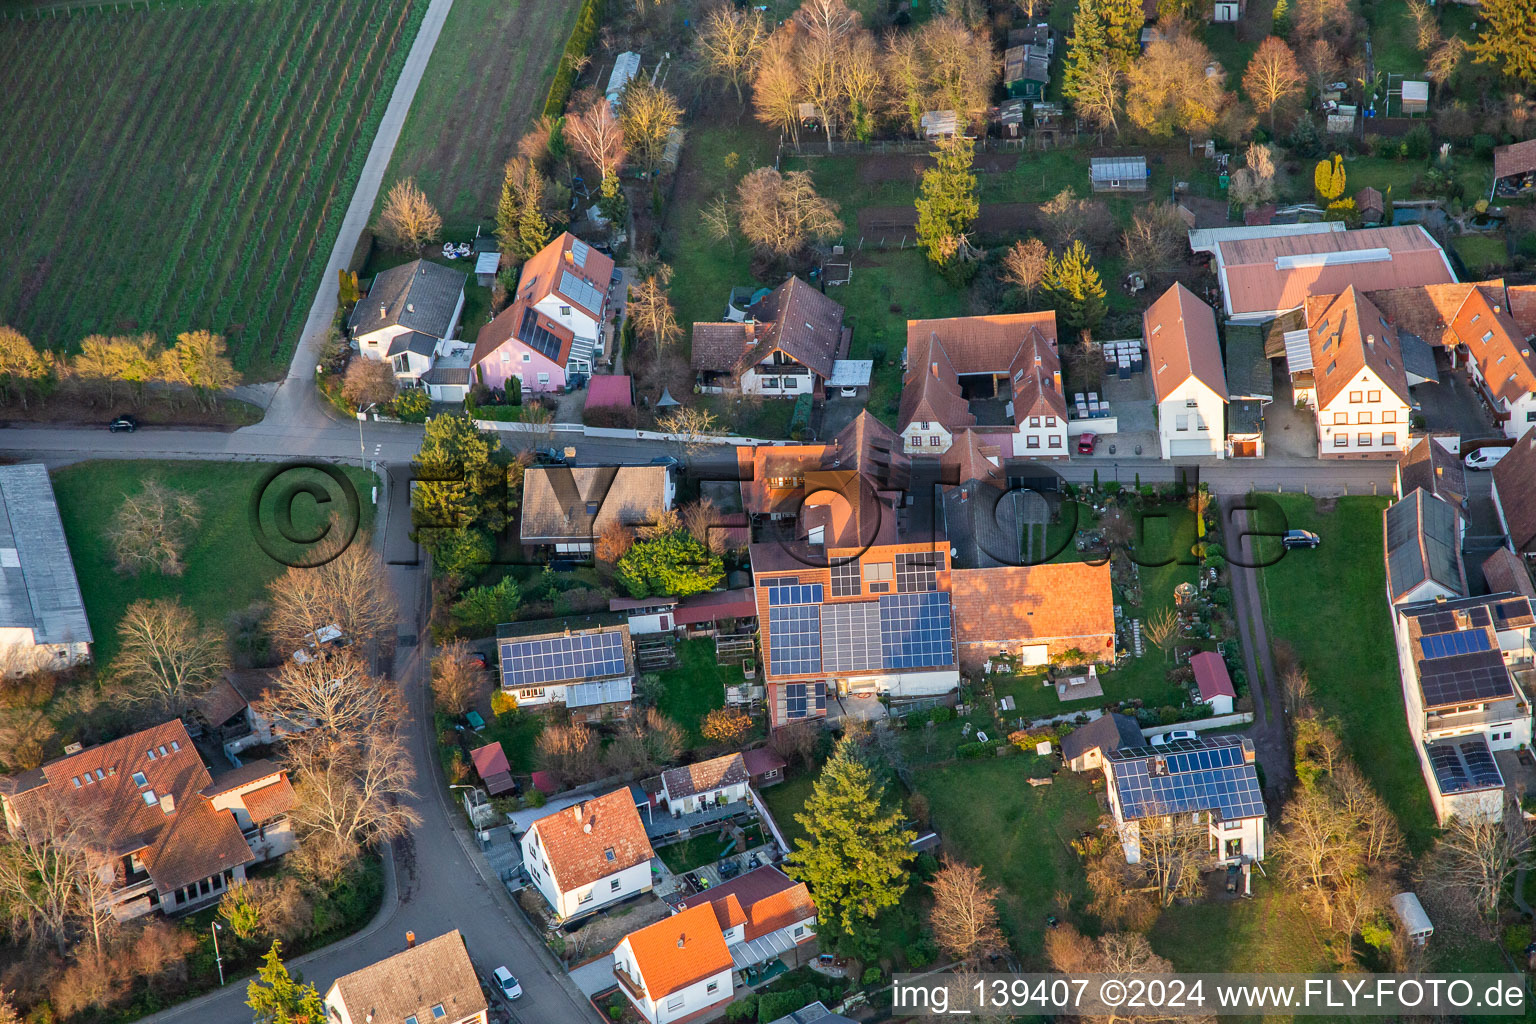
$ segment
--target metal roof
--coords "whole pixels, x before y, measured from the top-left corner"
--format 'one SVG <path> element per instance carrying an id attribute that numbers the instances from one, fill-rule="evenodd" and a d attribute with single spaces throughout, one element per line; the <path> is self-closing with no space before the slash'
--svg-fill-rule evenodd
<path id="1" fill-rule="evenodd" d="M 827 387 L 860 386 L 868 386 L 871 380 L 873 360 L 835 360 L 833 366 L 833 374 L 827 381 Z"/>
<path id="2" fill-rule="evenodd" d="M 1091 180 L 1101 180 L 1147 179 L 1146 161 L 1145 157 L 1107 157 L 1107 158 L 1091 158 Z"/>
<path id="3" fill-rule="evenodd" d="M 485 251 L 479 253 L 476 259 L 475 270 L 476 274 L 494 274 L 499 270 L 500 253 L 495 251 Z"/>
<path id="4" fill-rule="evenodd" d="M 0 467 L 0 627 L 31 629 L 35 644 L 91 643 L 93 638 L 52 487 L 45 467 L 38 463 Z"/>
<path id="5" fill-rule="evenodd" d="M 577 708 L 595 706 L 610 703 L 629 701 L 633 696 L 632 681 L 629 677 L 619 679 L 610 679 L 570 684 L 566 686 L 565 704 L 569 708 Z"/>
<path id="6" fill-rule="evenodd" d="M 1303 329 L 1285 332 L 1283 336 L 1287 366 L 1290 373 L 1294 374 L 1311 371 L 1315 368 L 1311 346 L 1310 331 L 1304 328 Z"/>
<path id="7" fill-rule="evenodd" d="M 1432 581 L 1461 596 L 1466 592 L 1458 565 L 1457 545 L 1458 515 L 1454 507 L 1419 488 L 1389 507 L 1385 513 L 1387 571 L 1389 592 L 1395 602 L 1425 581 Z"/>

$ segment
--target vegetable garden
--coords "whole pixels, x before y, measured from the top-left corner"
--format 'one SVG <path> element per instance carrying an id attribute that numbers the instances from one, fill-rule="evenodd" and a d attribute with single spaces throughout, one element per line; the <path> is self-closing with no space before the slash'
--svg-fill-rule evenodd
<path id="1" fill-rule="evenodd" d="M 226 335 L 236 367 L 250 379 L 275 378 L 284 372 L 383 109 L 428 3 L 424 0 L 239 0 L 231 3 L 117 4 L 0 15 L 0 139 L 0 172 L 8 199 L 0 209 L 0 318 L 45 347 L 67 352 L 89 334 L 152 331 L 169 340 L 181 331 L 206 327 Z"/>

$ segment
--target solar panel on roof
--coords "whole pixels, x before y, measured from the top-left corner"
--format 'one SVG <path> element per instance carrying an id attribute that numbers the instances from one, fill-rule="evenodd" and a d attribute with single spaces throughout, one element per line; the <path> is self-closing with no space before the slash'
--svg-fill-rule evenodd
<path id="1" fill-rule="evenodd" d="M 793 683 L 785 686 L 786 717 L 792 719 L 809 717 L 813 713 L 824 713 L 826 705 L 826 684 L 822 682 L 814 683 Z"/>
<path id="2" fill-rule="evenodd" d="M 1482 701 L 1510 695 L 1512 691 L 1508 668 L 1503 661 L 1502 653 L 1497 650 L 1486 650 L 1428 660 L 1420 663 L 1420 685 L 1427 708 Z"/>
<path id="3" fill-rule="evenodd" d="M 1480 785 L 1499 786 L 1504 783 L 1492 754 L 1485 741 L 1479 737 L 1472 740 L 1465 740 L 1459 744 L 1460 751 L 1474 782 Z"/>
<path id="4" fill-rule="evenodd" d="M 894 559 L 895 565 L 896 589 L 898 593 L 928 592 L 937 590 L 937 572 L 942 569 L 944 556 L 942 552 L 897 552 Z"/>
<path id="5" fill-rule="evenodd" d="M 578 239 L 572 241 L 571 250 L 572 259 L 577 266 L 584 268 L 587 257 L 589 253 L 589 246 L 584 242 Z"/>
<path id="6" fill-rule="evenodd" d="M 1503 779 L 1485 739 L 1480 736 L 1471 736 L 1458 741 L 1450 741 L 1432 744 L 1427 751 L 1440 793 L 1449 794 L 1470 790 L 1502 787 Z"/>
<path id="7" fill-rule="evenodd" d="M 891 669 L 946 666 L 954 663 L 950 594 L 937 592 L 894 594 L 879 598 L 884 668 Z"/>
<path id="8" fill-rule="evenodd" d="M 512 688 L 542 685 L 553 682 L 599 678 L 624 674 L 626 667 L 623 634 L 617 631 L 523 641 L 508 641 L 500 643 L 500 659 L 503 685 Z"/>
<path id="9" fill-rule="evenodd" d="M 770 606 L 769 619 L 769 665 L 772 672 L 779 675 L 821 672 L 820 608 L 813 604 Z"/>
<path id="10" fill-rule="evenodd" d="M 1420 637 L 1420 646 L 1426 659 L 1435 659 L 1490 650 L 1490 643 L 1486 632 L 1482 630 L 1464 630 Z"/>
<path id="11" fill-rule="evenodd" d="M 518 339 L 528 346 L 533 348 L 552 361 L 558 361 L 558 355 L 561 345 L 560 339 L 543 326 L 539 319 L 537 311 L 530 306 L 526 310 L 518 331 Z"/>
<path id="12" fill-rule="evenodd" d="M 880 608 L 877 601 L 823 605 L 821 626 L 824 670 L 829 672 L 862 671 L 882 668 L 882 640 Z"/>
<path id="13" fill-rule="evenodd" d="M 819 584 L 811 584 L 805 585 L 791 584 L 789 585 L 770 585 L 768 589 L 770 607 L 777 606 L 819 604 L 823 599 L 823 586 Z"/>
<path id="14" fill-rule="evenodd" d="M 596 313 L 602 310 L 602 293 L 586 280 L 567 270 L 562 272 L 560 292 L 566 298 L 590 312 Z"/>

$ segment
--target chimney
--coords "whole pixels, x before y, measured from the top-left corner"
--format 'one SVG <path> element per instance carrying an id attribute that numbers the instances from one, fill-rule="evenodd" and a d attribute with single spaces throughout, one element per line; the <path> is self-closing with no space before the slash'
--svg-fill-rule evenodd
<path id="1" fill-rule="evenodd" d="M 413 930 L 408 930 L 406 933 L 406 940 L 408 949 L 414 948 L 416 943 L 416 938 Z"/>
<path id="2" fill-rule="evenodd" d="M 931 364 L 931 372 L 934 377 L 938 377 L 938 366 L 936 361 Z"/>
<path id="3" fill-rule="evenodd" d="M 382 319 L 387 318 L 387 306 L 381 302 L 380 307 L 380 318 Z"/>
<path id="4" fill-rule="evenodd" d="M 684 948 L 685 944 L 686 938 L 684 934 L 680 934 L 677 943 L 678 948 Z"/>
<path id="5" fill-rule="evenodd" d="M 1459 629 L 1469 629 L 1471 625 L 1469 613 L 1464 609 L 1457 609 L 1453 611 L 1454 619 Z"/>
<path id="6" fill-rule="evenodd" d="M 579 803 L 572 806 L 573 819 L 580 822 L 582 818 L 583 805 Z"/>
<path id="7" fill-rule="evenodd" d="M 78 742 L 68 744 L 64 749 L 64 752 L 66 756 L 77 754 L 83 750 L 83 745 Z"/>
<path id="8" fill-rule="evenodd" d="M 1368 334 L 1366 337 L 1366 345 L 1373 348 L 1376 340 L 1374 334 Z"/>
<path id="9" fill-rule="evenodd" d="M 1256 758 L 1256 753 L 1254 744 L 1252 739 L 1244 737 L 1242 741 L 1244 759 L 1245 763 L 1254 763 Z"/>
<path id="10" fill-rule="evenodd" d="M 175 812 L 175 799 L 173 794 L 167 793 L 159 797 L 159 804 L 164 814 L 168 816 Z"/>
<path id="11" fill-rule="evenodd" d="M 407 311 L 413 313 L 414 313 L 414 303 L 407 303 Z"/>

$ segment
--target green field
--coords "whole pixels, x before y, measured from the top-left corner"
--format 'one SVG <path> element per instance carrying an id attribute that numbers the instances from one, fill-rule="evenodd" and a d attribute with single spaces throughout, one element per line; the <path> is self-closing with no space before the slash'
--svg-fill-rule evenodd
<path id="1" fill-rule="evenodd" d="M 0 173 L 8 195 L 0 214 L 0 323 L 12 324 L 41 346 L 69 352 L 87 335 L 151 331 L 168 341 L 181 331 L 205 327 L 226 335 L 236 367 L 250 378 L 275 378 L 284 371 L 382 112 L 428 0 L 265 0 L 260 2 L 59 9 L 0 19 Z"/>
<path id="2" fill-rule="evenodd" d="M 247 463 L 96 461 L 68 467 L 54 474 L 53 481 L 60 512 L 94 636 L 94 655 L 99 664 L 109 663 L 117 649 L 116 625 L 129 605 L 136 600 L 178 597 L 209 627 L 222 628 L 228 615 L 265 598 L 267 584 L 286 569 L 258 544 L 249 513 L 253 492 L 273 466 Z M 130 577 L 115 571 L 108 531 L 123 497 L 138 492 L 147 479 L 196 497 L 202 508 L 199 526 L 184 556 L 185 572 L 176 578 L 149 573 Z M 375 478 L 360 469 L 344 470 L 360 496 L 359 540 L 370 538 L 373 512 L 369 494 Z M 302 497 L 293 503 L 294 533 L 313 530 L 325 520 L 314 500 Z M 314 481 L 335 490 L 335 483 L 313 470 L 286 472 L 274 493 L 288 483 Z M 270 522 L 273 502 L 269 499 L 263 506 L 263 522 Z"/>

